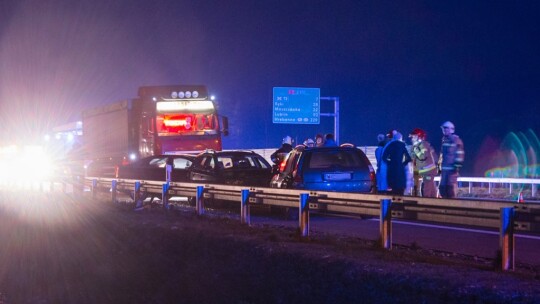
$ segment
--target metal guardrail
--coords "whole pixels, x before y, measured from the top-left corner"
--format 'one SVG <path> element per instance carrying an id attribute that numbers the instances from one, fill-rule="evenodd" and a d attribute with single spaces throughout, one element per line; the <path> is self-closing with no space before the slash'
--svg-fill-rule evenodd
<path id="1" fill-rule="evenodd" d="M 540 234 L 540 204 L 534 204 L 479 200 L 444 199 L 386 195 L 331 192 L 320 192 L 299 190 L 233 186 L 212 184 L 204 184 L 118 179 L 87 177 L 84 183 L 90 187 L 94 198 L 100 190 L 110 192 L 112 201 L 117 202 L 118 191 L 131 193 L 138 207 L 142 206 L 141 194 L 148 193 L 161 196 L 163 207 L 168 209 L 170 197 L 181 196 L 194 198 L 197 214 L 202 215 L 205 211 L 205 200 L 216 199 L 240 202 L 241 223 L 250 225 L 250 206 L 262 205 L 298 208 L 300 234 L 305 237 L 309 236 L 309 211 L 313 210 L 356 215 L 378 216 L 380 220 L 380 232 L 381 246 L 389 250 L 392 248 L 391 219 L 400 219 L 412 221 L 428 221 L 443 224 L 465 225 L 483 228 L 498 228 L 500 232 L 500 247 L 503 270 L 514 269 L 514 231 L 525 231 L 535 234 Z"/>
<path id="2" fill-rule="evenodd" d="M 478 184 L 488 184 L 488 193 L 492 193 L 492 189 L 497 185 L 501 185 L 508 188 L 509 194 L 511 194 L 515 187 L 525 185 L 529 185 L 531 189 L 531 196 L 535 198 L 537 189 L 540 184 L 540 179 L 518 178 L 496 178 L 474 177 L 458 177 L 458 182 L 461 186 L 462 183 L 468 183 L 469 193 L 473 192 L 472 191 L 473 185 Z M 440 181 L 440 177 L 436 177 L 435 181 Z"/>

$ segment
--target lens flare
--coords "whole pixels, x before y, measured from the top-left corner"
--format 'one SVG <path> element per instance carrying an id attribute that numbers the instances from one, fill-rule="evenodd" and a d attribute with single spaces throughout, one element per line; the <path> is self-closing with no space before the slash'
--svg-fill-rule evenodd
<path id="1" fill-rule="evenodd" d="M 484 175 L 487 177 L 502 177 L 525 178 L 538 178 L 540 175 L 540 168 L 538 162 L 540 159 L 540 142 L 536 134 L 531 128 L 524 132 L 510 132 L 505 136 L 493 158 L 495 159 L 494 163 L 499 164 L 487 170 Z"/>

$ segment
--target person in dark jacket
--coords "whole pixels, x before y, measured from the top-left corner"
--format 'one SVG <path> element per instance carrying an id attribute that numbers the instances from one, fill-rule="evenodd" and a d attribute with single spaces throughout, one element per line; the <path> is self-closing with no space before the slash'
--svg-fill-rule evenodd
<path id="1" fill-rule="evenodd" d="M 387 189 L 382 185 L 387 183 L 386 182 L 382 183 L 383 179 L 385 180 L 386 179 L 386 175 L 383 176 L 382 172 L 381 174 L 382 160 L 382 155 L 385 145 L 386 147 L 387 141 L 387 137 L 383 134 L 378 134 L 377 138 L 378 144 L 376 149 L 375 150 L 376 165 L 377 165 L 376 171 L 377 191 L 384 191 Z M 386 173 L 385 169 L 383 169 L 384 174 L 386 174 Z"/>
<path id="2" fill-rule="evenodd" d="M 323 146 L 326 147 L 333 147 L 337 146 L 337 144 L 334 138 L 334 135 L 330 133 L 329 133 L 325 135 L 325 140 Z"/>
<path id="3" fill-rule="evenodd" d="M 272 161 L 273 162 L 278 166 L 285 158 L 288 153 L 293 149 L 292 144 L 292 138 L 289 136 L 285 136 L 282 142 L 282 146 L 273 153 L 272 153 L 270 157 Z"/>
<path id="4" fill-rule="evenodd" d="M 402 140 L 403 137 L 401 133 L 396 132 L 391 140 L 384 149 L 382 156 L 382 161 L 385 162 L 387 168 L 386 177 L 389 193 L 397 195 L 403 195 L 407 186 L 407 181 L 406 166 L 412 160 L 408 152 L 405 144 Z"/>

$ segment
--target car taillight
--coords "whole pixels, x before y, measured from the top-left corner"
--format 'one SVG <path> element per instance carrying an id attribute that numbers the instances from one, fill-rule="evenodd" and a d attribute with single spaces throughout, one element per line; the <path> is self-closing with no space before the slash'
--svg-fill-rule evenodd
<path id="1" fill-rule="evenodd" d="M 369 192 L 376 193 L 376 184 L 377 186 L 376 177 L 376 173 L 372 170 L 370 170 L 371 189 L 371 191 Z"/>
<path id="2" fill-rule="evenodd" d="M 370 171 L 370 180 L 373 182 L 375 182 L 376 178 L 376 173 L 372 171 Z"/>
<path id="3" fill-rule="evenodd" d="M 281 162 L 279 166 L 279 170 L 280 172 L 284 172 L 284 170 L 286 166 L 286 162 L 285 160 Z"/>

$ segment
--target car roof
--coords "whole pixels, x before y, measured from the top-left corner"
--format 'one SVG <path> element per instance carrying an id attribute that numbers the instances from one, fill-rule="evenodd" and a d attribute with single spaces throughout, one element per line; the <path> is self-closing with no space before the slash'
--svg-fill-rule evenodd
<path id="1" fill-rule="evenodd" d="M 245 150 L 234 150 L 218 151 L 210 150 L 206 150 L 201 153 L 198 155 L 206 154 L 225 155 L 260 155 L 253 151 Z"/>
<path id="2" fill-rule="evenodd" d="M 347 144 L 345 145 L 346 144 L 339 146 L 333 146 L 313 147 L 308 147 L 303 145 L 299 145 L 294 148 L 295 150 L 306 151 L 316 151 L 335 150 L 361 150 L 356 147 L 352 145 Z"/>
<path id="3" fill-rule="evenodd" d="M 171 158 L 179 157 L 189 159 L 194 159 L 195 157 L 195 155 L 187 154 L 160 154 L 156 155 L 148 156 L 140 159 L 158 158 L 164 158 L 173 157 Z"/>

